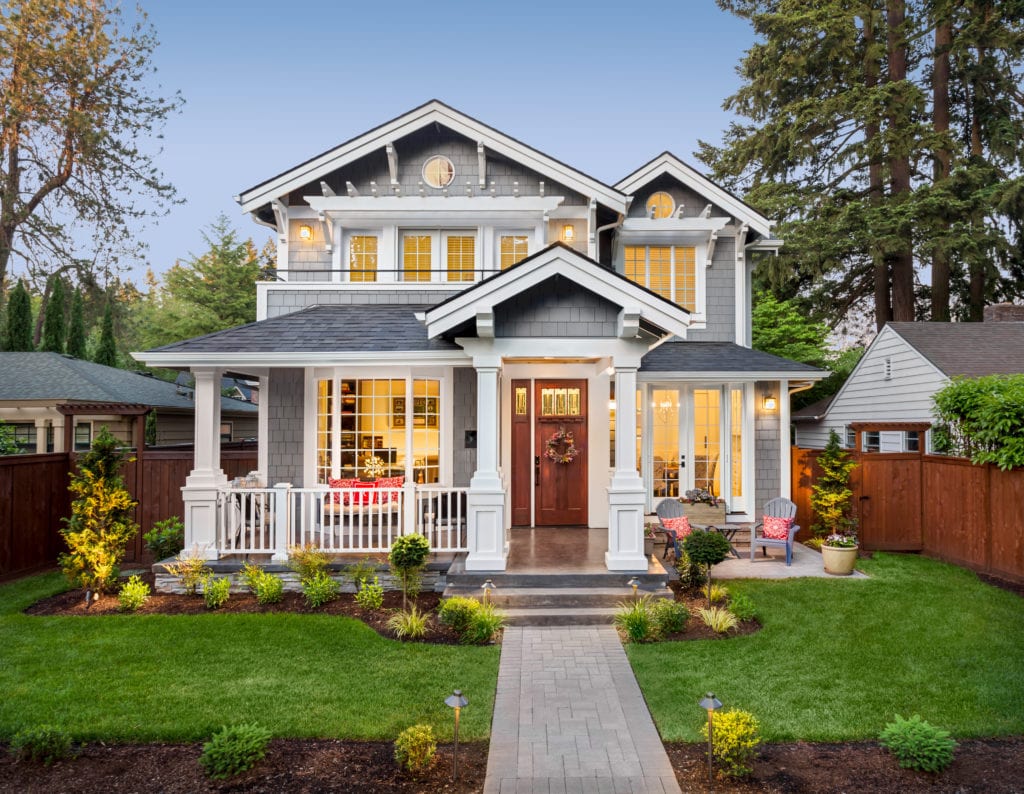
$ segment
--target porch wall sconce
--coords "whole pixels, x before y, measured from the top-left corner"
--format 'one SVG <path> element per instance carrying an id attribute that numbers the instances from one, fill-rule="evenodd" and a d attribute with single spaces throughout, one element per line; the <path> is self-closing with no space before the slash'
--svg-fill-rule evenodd
<path id="1" fill-rule="evenodd" d="M 310 241 L 312 238 L 312 227 L 307 224 L 302 224 L 299 228 L 299 238 L 304 241 Z"/>
<path id="2" fill-rule="evenodd" d="M 722 707 L 722 703 L 715 696 L 712 692 L 708 692 L 704 698 L 700 701 L 700 707 L 707 711 L 708 717 L 708 765 L 709 785 L 713 785 L 713 712 Z"/>
<path id="3" fill-rule="evenodd" d="M 562 238 L 564 242 L 569 243 L 573 243 L 575 235 L 575 230 L 573 224 L 564 224 L 562 231 Z"/>
<path id="4" fill-rule="evenodd" d="M 765 411 L 771 412 L 776 410 L 777 406 L 777 399 L 769 394 L 765 394 L 763 398 L 763 407 Z"/>

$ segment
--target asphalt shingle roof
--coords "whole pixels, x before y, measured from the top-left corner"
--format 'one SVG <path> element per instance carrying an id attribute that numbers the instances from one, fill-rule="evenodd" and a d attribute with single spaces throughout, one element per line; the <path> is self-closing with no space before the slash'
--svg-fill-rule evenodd
<path id="1" fill-rule="evenodd" d="M 2 352 L 0 356 L 0 401 L 19 401 L 38 400 L 140 404 L 161 408 L 194 411 L 194 403 L 188 397 L 178 394 L 177 385 L 150 376 L 98 364 L 50 352 Z M 221 412 L 257 413 L 257 406 L 235 399 L 222 397 Z"/>
<path id="2" fill-rule="evenodd" d="M 663 344 L 642 358 L 641 371 L 692 372 L 709 371 L 766 371 L 805 372 L 809 375 L 825 373 L 815 367 L 727 342 L 702 342 L 678 341 Z"/>
<path id="3" fill-rule="evenodd" d="M 459 350 L 458 345 L 442 339 L 428 339 L 425 326 L 414 314 L 429 309 L 429 305 L 389 304 L 315 305 L 299 311 L 156 348 L 153 352 L 217 352 L 288 353 Z"/>
<path id="4" fill-rule="evenodd" d="M 973 377 L 994 374 L 1007 374 L 1024 373 L 1024 322 L 944 323 L 922 322 L 890 322 L 892 329 L 945 374 L 950 377 L 958 375 Z"/>

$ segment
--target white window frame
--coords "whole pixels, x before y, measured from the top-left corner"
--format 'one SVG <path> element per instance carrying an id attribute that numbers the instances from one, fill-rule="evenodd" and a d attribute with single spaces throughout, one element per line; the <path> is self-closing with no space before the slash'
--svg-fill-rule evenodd
<path id="1" fill-rule="evenodd" d="M 667 247 L 671 248 L 673 276 L 671 284 L 674 296 L 675 284 L 674 272 L 675 268 L 675 247 L 694 248 L 695 288 L 695 304 L 691 314 L 691 326 L 699 328 L 704 327 L 707 319 L 706 274 L 707 244 L 690 238 L 664 235 L 653 239 L 648 235 L 629 235 L 622 239 L 617 271 L 626 276 L 626 264 L 625 251 L 626 247 L 644 247 L 648 249 L 645 259 L 645 274 L 649 283 L 649 247 Z"/>
<path id="2" fill-rule="evenodd" d="M 379 228 L 365 229 L 353 229 L 345 229 L 343 240 L 341 270 L 343 274 L 343 280 L 348 283 L 363 285 L 374 285 L 383 281 L 381 269 L 382 251 L 384 240 L 383 230 Z M 378 265 L 375 281 L 351 281 L 351 252 L 352 238 L 357 237 L 375 237 L 377 241 L 377 249 Z"/>
<path id="3" fill-rule="evenodd" d="M 405 281 L 404 254 L 404 243 L 407 235 L 431 237 L 431 278 L 427 281 L 408 283 L 431 283 L 470 284 L 480 280 L 482 265 L 482 229 L 478 227 L 431 229 L 408 227 L 398 227 L 398 273 L 400 281 Z M 473 279 L 467 281 L 449 280 L 447 269 L 447 240 L 451 237 L 464 237 L 471 235 L 474 239 Z M 378 240 L 378 253 L 381 246 Z"/>
<path id="4" fill-rule="evenodd" d="M 496 273 L 501 271 L 501 242 L 503 237 L 525 237 L 527 242 L 527 252 L 524 258 L 528 257 L 534 253 L 534 244 L 535 235 L 534 231 L 529 229 L 507 228 L 498 228 L 494 230 L 494 264 L 493 269 Z"/>

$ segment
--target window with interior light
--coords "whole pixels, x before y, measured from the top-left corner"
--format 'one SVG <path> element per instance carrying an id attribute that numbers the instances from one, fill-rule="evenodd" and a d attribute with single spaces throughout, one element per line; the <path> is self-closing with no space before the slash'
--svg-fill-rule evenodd
<path id="1" fill-rule="evenodd" d="M 499 237 L 499 265 L 501 270 L 507 269 L 528 256 L 528 233 L 501 233 Z"/>
<path id="2" fill-rule="evenodd" d="M 354 235 L 350 238 L 349 251 L 349 280 L 353 282 L 372 282 L 377 280 L 378 260 L 378 239 L 376 235 Z"/>
<path id="3" fill-rule="evenodd" d="M 408 230 L 401 233 L 402 279 L 408 282 L 446 281 L 451 282 L 471 282 L 476 280 L 477 266 L 477 236 L 474 230 Z"/>
<path id="4" fill-rule="evenodd" d="M 625 248 L 625 275 L 631 280 L 646 287 L 692 312 L 697 312 L 697 288 L 696 249 L 692 246 L 627 246 Z"/>
<path id="5" fill-rule="evenodd" d="M 671 217 L 675 209 L 675 203 L 671 196 L 665 191 L 658 191 L 651 195 L 646 204 L 648 218 L 659 219 Z"/>
<path id="6" fill-rule="evenodd" d="M 427 160 L 423 165 L 422 174 L 425 183 L 431 187 L 436 188 L 441 188 L 449 186 L 454 179 L 455 172 L 453 164 L 447 157 L 440 155 L 435 155 Z"/>

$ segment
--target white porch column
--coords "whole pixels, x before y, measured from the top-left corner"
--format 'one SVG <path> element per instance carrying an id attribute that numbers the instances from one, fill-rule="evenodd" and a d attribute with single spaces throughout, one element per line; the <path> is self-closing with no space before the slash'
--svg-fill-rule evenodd
<path id="1" fill-rule="evenodd" d="M 780 485 L 779 492 L 781 496 L 791 499 L 792 481 L 791 449 L 790 440 L 790 426 L 791 418 L 789 384 L 789 380 L 781 380 L 778 384 L 779 392 L 778 396 L 779 416 L 780 466 Z"/>
<path id="2" fill-rule="evenodd" d="M 218 489 L 227 483 L 227 479 L 220 467 L 220 391 L 221 371 L 215 368 L 196 368 L 192 370 L 195 380 L 194 396 L 195 426 L 194 453 L 194 468 L 188 477 L 182 491 L 185 508 L 185 548 L 188 552 L 196 545 L 206 559 L 216 559 L 218 555 L 216 543 L 217 501 Z"/>
<path id="3" fill-rule="evenodd" d="M 469 550 L 466 561 L 466 570 L 505 570 L 508 551 L 504 518 L 506 497 L 498 466 L 498 433 L 500 420 L 498 378 L 500 358 L 488 356 L 474 360 L 477 376 L 477 468 L 471 480 L 467 500 L 467 529 Z"/>
<path id="4" fill-rule="evenodd" d="M 47 452 L 47 428 L 49 423 L 49 419 L 40 419 L 38 418 L 34 421 L 36 433 L 36 447 L 35 452 L 39 455 Z"/>
<path id="5" fill-rule="evenodd" d="M 648 561 L 643 551 L 643 541 L 645 496 L 643 482 L 637 470 L 636 449 L 633 427 L 636 411 L 637 364 L 630 362 L 631 366 L 613 362 L 615 367 L 615 387 L 617 435 L 615 449 L 615 471 L 609 488 L 608 547 L 605 557 L 607 569 L 615 571 L 647 571 Z"/>

